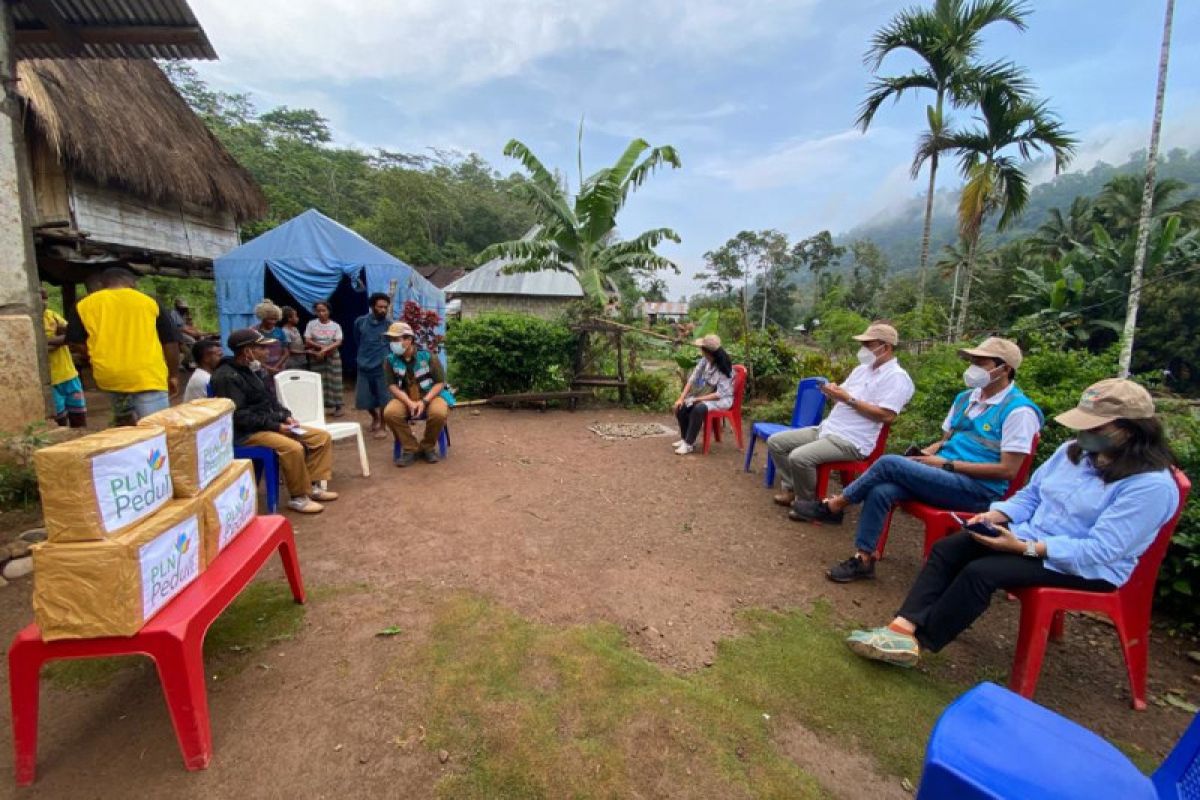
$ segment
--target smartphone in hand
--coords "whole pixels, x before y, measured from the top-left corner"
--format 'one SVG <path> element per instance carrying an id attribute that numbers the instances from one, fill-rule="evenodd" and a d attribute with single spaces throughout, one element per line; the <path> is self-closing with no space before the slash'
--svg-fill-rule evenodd
<path id="1" fill-rule="evenodd" d="M 981 521 L 973 524 L 968 524 L 968 521 L 957 514 L 950 514 L 965 530 L 985 536 L 992 537 L 997 537 L 1002 535 L 1001 529 L 990 523 Z"/>
<path id="2" fill-rule="evenodd" d="M 921 448 L 918 445 L 912 444 L 903 452 L 904 457 L 920 456 L 924 454 Z"/>

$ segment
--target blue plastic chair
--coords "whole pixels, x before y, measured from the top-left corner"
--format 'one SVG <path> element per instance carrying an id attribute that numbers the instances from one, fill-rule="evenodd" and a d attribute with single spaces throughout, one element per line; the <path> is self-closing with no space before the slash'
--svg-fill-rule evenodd
<path id="1" fill-rule="evenodd" d="M 252 460 L 254 466 L 256 481 L 265 481 L 268 513 L 277 513 L 279 497 L 279 470 L 277 453 L 270 447 L 248 445 L 234 447 L 234 458 Z"/>
<path id="2" fill-rule="evenodd" d="M 255 471 L 256 482 L 262 481 L 265 475 L 268 513 L 273 514 L 277 513 L 279 494 L 279 474 L 278 457 L 275 451 L 268 447 L 247 445 L 234 447 L 234 457 L 252 460 Z M 214 393 L 210 382 L 206 387 L 206 393 L 208 397 L 214 397 Z"/>
<path id="3" fill-rule="evenodd" d="M 798 382 L 795 401 L 790 425 L 758 421 L 753 423 L 750 440 L 744 464 L 744 471 L 749 473 L 756 442 L 759 438 L 764 441 L 772 435 L 781 431 L 810 427 L 820 423 L 824 409 L 826 397 L 818 390 L 829 381 L 822 377 L 803 378 Z M 775 483 L 775 466 L 768 453 L 766 461 L 765 484 L 769 489 Z"/>
<path id="4" fill-rule="evenodd" d="M 1193 721 L 1172 752 L 1153 775 L 1148 778 L 1115 747 L 1096 734 L 994 683 L 982 683 L 961 696 L 944 711 L 930 737 L 917 800 L 1118 800 L 1197 800 L 1200 796 L 1200 714 Z"/>
<path id="5" fill-rule="evenodd" d="M 437 443 L 439 454 L 442 459 L 446 457 L 450 443 L 450 439 L 448 431 L 448 424 L 443 427 L 439 435 Z M 401 442 L 395 438 L 393 449 L 393 462 L 403 454 L 403 448 Z M 423 419 L 426 417 L 421 417 L 417 419 Z"/>

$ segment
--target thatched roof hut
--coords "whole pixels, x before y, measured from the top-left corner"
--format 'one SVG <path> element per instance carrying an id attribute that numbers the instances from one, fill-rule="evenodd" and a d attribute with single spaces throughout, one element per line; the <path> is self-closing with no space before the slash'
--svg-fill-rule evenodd
<path id="1" fill-rule="evenodd" d="M 19 62 L 17 90 L 26 110 L 25 127 L 31 166 L 34 228 L 39 247 L 39 266 L 54 271 L 55 262 L 119 260 L 168 274 L 211 274 L 211 259 L 238 245 L 237 225 L 266 213 L 266 199 L 251 175 L 232 157 L 178 93 L 157 65 L 150 61 L 109 59 L 55 60 L 31 59 Z"/>

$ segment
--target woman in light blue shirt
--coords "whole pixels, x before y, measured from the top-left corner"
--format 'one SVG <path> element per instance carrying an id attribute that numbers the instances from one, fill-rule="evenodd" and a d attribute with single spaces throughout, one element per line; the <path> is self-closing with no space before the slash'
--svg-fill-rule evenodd
<path id="1" fill-rule="evenodd" d="M 937 652 L 969 627 L 987 608 L 995 590 L 1040 586 L 1107 592 L 1127 582 L 1137 562 L 1175 511 L 1180 496 L 1169 469 L 1175 463 L 1148 391 L 1131 381 L 1111 378 L 1088 387 L 1077 407 L 1057 416 L 1056 421 L 1079 432 L 1035 472 L 1028 485 L 1009 499 L 992 503 L 990 510 L 967 519 L 967 524 L 992 526 L 991 535 L 966 530 L 938 541 L 894 620 L 886 627 L 853 632 L 846 642 L 857 655 L 906 666 L 915 664 L 922 650 Z"/>

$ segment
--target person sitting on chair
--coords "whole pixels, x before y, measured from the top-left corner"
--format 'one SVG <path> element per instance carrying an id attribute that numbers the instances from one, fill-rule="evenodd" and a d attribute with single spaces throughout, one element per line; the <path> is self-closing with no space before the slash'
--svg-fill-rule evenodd
<path id="1" fill-rule="evenodd" d="M 692 342 L 701 350 L 701 355 L 673 407 L 682 437 L 672 444 L 677 455 L 687 455 L 694 451 L 696 439 L 702 431 L 709 410 L 725 410 L 732 407 L 734 398 L 731 358 L 723 348 L 720 338 L 712 333 Z"/>
<path id="2" fill-rule="evenodd" d="M 957 396 L 943 424 L 943 439 L 910 456 L 886 455 L 838 495 L 822 500 L 798 501 L 788 515 L 795 520 L 840 524 L 847 505 L 864 503 L 857 525 L 855 554 L 827 571 L 826 576 L 839 584 L 874 577 L 876 545 L 895 503 L 910 499 L 941 508 L 981 511 L 1004 493 L 1009 482 L 1017 475 L 1042 424 L 1042 412 L 1013 382 L 1023 354 L 1012 341 L 991 337 L 976 348 L 960 350 L 958 355 L 972 362 L 962 377 L 968 388 Z"/>
<path id="3" fill-rule="evenodd" d="M 938 652 L 985 612 L 995 591 L 1041 586 L 1099 592 L 1111 592 L 1128 581 L 1141 555 L 1150 547 L 1160 529 L 1175 513 L 1180 494 L 1169 470 L 1175 462 L 1148 391 L 1127 379 L 1106 379 L 1085 389 L 1077 407 L 1055 417 L 1057 422 L 1077 431 L 1075 439 L 1064 444 L 1035 472 L 1027 485 L 1008 500 L 993 503 L 989 510 L 966 519 L 968 526 L 991 526 L 987 533 L 964 530 L 937 542 L 895 618 L 886 627 L 853 632 L 846 641 L 851 650 L 864 657 L 910 667 L 923 651 Z"/>
<path id="4" fill-rule="evenodd" d="M 384 335 L 389 344 L 390 352 L 384 362 L 384 376 L 392 398 L 385 407 L 383 415 L 384 422 L 401 445 L 402 451 L 394 461 L 396 467 L 406 467 L 412 464 L 418 455 L 431 464 L 438 462 L 437 442 L 455 400 L 446 383 L 443 366 L 438 358 L 418 346 L 412 327 L 403 322 L 395 322 L 390 325 Z M 412 431 L 410 422 L 425 417 L 426 423 L 422 439 L 418 441 Z"/>
<path id="5" fill-rule="evenodd" d="M 296 512 L 314 514 L 323 511 L 322 502 L 337 500 L 338 494 L 323 488 L 323 483 L 332 477 L 332 437 L 324 430 L 302 427 L 287 408 L 283 407 L 267 389 L 257 365 L 264 353 L 267 340 L 257 329 L 248 328 L 232 331 L 226 343 L 235 356 L 223 358 L 213 374 L 211 381 L 213 396 L 230 398 L 235 404 L 233 421 L 236 444 L 268 447 L 276 452 L 291 499 L 287 506 Z"/>
<path id="6" fill-rule="evenodd" d="M 875 321 L 863 334 L 851 337 L 861 343 L 857 356 L 859 364 L 842 384 L 825 383 L 820 390 L 834 405 L 827 418 L 818 425 L 800 429 L 780 431 L 767 439 L 769 455 L 781 477 L 781 493 L 774 496 L 774 503 L 788 507 L 798 500 L 813 501 L 818 465 L 838 461 L 856 461 L 867 457 L 874 450 L 883 425 L 892 423 L 911 399 L 915 390 L 913 381 L 894 356 L 899 335 L 893 326 Z"/>

